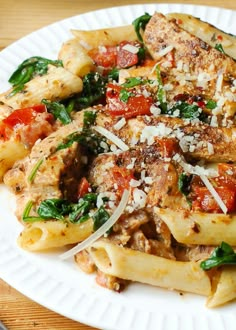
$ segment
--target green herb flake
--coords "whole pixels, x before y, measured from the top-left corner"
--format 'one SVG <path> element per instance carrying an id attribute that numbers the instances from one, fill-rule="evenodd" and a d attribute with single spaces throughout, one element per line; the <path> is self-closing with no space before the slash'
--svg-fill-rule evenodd
<path id="1" fill-rule="evenodd" d="M 206 108 L 212 110 L 216 108 L 217 104 L 217 102 L 213 100 L 208 100 L 206 104 Z"/>
<path id="2" fill-rule="evenodd" d="M 26 205 L 22 215 L 22 220 L 25 222 L 32 222 L 44 220 L 42 218 L 35 216 L 31 216 L 29 215 L 33 206 L 33 201 L 31 200 L 29 200 Z"/>
<path id="3" fill-rule="evenodd" d="M 122 87 L 127 88 L 131 88 L 136 86 L 141 85 L 145 83 L 143 79 L 140 77 L 131 77 L 127 78 L 125 83 L 121 84 Z"/>
<path id="4" fill-rule="evenodd" d="M 214 249 L 210 257 L 200 263 L 200 267 L 204 270 L 209 270 L 215 267 L 217 267 L 223 265 L 236 265 L 236 254 L 231 246 L 225 242 L 222 242 L 221 245 Z"/>
<path id="5" fill-rule="evenodd" d="M 39 168 L 43 162 L 44 160 L 44 158 L 40 158 L 42 159 L 39 159 L 33 168 L 29 176 L 28 177 L 28 182 L 32 183 L 36 175 Z"/>
<path id="6" fill-rule="evenodd" d="M 215 45 L 215 49 L 216 49 L 222 53 L 225 54 L 225 52 L 223 48 L 222 44 L 217 44 Z"/>
<path id="7" fill-rule="evenodd" d="M 130 97 L 135 95 L 134 94 L 134 93 L 131 92 L 125 89 L 121 89 L 120 92 L 119 97 L 121 101 L 127 103 Z"/>

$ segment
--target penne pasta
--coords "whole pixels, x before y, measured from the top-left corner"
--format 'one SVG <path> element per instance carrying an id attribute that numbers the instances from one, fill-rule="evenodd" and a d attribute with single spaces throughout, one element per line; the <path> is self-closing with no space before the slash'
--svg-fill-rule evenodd
<path id="1" fill-rule="evenodd" d="M 93 221 L 90 219 L 80 224 L 72 224 L 68 222 L 48 220 L 49 221 L 37 221 L 32 223 L 28 223 L 25 227 L 21 233 L 18 238 L 18 243 L 20 247 L 28 251 L 39 251 L 66 246 L 66 245 L 70 244 L 74 244 L 83 240 L 87 238 L 92 233 L 93 229 Z"/>
<path id="2" fill-rule="evenodd" d="M 210 45 L 214 48 L 217 44 L 221 44 L 226 54 L 230 56 L 236 60 L 236 47 L 235 36 L 226 33 L 221 30 L 217 29 L 216 27 L 193 16 L 188 14 L 176 13 L 170 13 L 165 16 L 170 20 L 173 20 L 185 30 L 196 36 Z"/>
<path id="3" fill-rule="evenodd" d="M 26 148 L 24 144 L 18 141 L 8 140 L 10 141 L 0 141 L 0 181 L 2 181 L 3 177 L 7 170 L 11 168 L 17 160 L 21 159 L 28 155 L 29 151 L 30 150 Z"/>
<path id="4" fill-rule="evenodd" d="M 179 210 L 173 210 L 168 208 L 162 209 L 155 207 L 154 209 L 154 213 L 159 216 L 161 220 L 165 222 L 174 237 L 178 242 L 188 244 L 218 245 L 223 241 L 224 241 L 231 245 L 236 245 L 236 238 L 234 234 L 236 230 L 236 217 L 231 215 L 217 214 L 212 214 L 200 212 L 191 212 Z"/>
<path id="5" fill-rule="evenodd" d="M 137 40 L 137 38 L 136 34 L 132 25 L 127 25 L 125 26 L 115 27 L 96 30 L 87 30 L 89 31 L 81 30 L 72 30 L 73 35 L 77 38 L 80 44 L 85 48 L 89 50 L 89 49 L 107 45 L 114 46 L 125 40 L 128 41 L 132 41 Z"/>
<path id="6" fill-rule="evenodd" d="M 128 280 L 135 281 L 161 287 L 200 294 L 203 295 L 209 295 L 211 291 L 211 284 L 208 275 L 200 269 L 198 262 L 183 262 L 166 259 L 161 257 L 155 256 L 130 249 L 124 248 L 105 240 L 99 240 L 90 247 L 89 251 L 91 256 L 97 267 L 106 274 L 119 277 Z"/>
<path id="7" fill-rule="evenodd" d="M 5 94 L 1 96 L 0 101 L 4 102 L 6 105 L 10 106 L 14 109 L 23 108 L 37 104 L 38 104 L 44 99 L 55 101 L 60 99 L 64 99 L 69 97 L 76 93 L 80 92 L 83 88 L 81 79 L 70 72 L 61 67 L 50 66 L 47 74 L 42 76 L 38 76 L 26 83 L 23 91 L 14 95 L 9 97 L 11 90 L 6 92 Z"/>
<path id="8" fill-rule="evenodd" d="M 86 49 L 80 44 L 78 39 L 74 38 L 64 43 L 61 48 L 58 57 L 63 63 L 64 68 L 66 69 L 75 75 L 81 77 L 85 76 L 88 73 L 93 70 L 94 66 L 94 64 L 92 60 L 88 55 Z"/>
<path id="9" fill-rule="evenodd" d="M 223 267 L 219 274 L 216 275 L 216 279 L 214 280 L 213 278 L 213 291 L 208 298 L 206 303 L 209 308 L 217 307 L 233 300 L 236 299 L 236 270 L 234 267 L 230 266 L 226 266 L 224 267 Z"/>

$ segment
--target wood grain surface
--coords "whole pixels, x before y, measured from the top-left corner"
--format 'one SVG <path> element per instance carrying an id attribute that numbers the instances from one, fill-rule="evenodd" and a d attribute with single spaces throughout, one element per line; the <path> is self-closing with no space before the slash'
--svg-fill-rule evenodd
<path id="1" fill-rule="evenodd" d="M 153 3 L 156 1 L 132 0 L 119 0 L 119 2 L 114 0 L 89 0 L 85 1 L 77 0 L 0 0 L 0 50 L 5 48 L 13 42 L 29 33 L 53 22 L 89 11 L 109 7 L 121 5 L 144 3 Z M 0 279 L 0 319 L 6 326 L 10 330 L 70 330 L 76 329 L 87 330 L 95 330 L 95 328 L 70 320 L 47 309 L 32 301 L 18 292 Z M 167 3 L 182 3 L 215 6 L 232 9 L 236 10 L 236 0 L 201 0 L 179 1 L 176 0 L 172 1 L 161 1 Z"/>

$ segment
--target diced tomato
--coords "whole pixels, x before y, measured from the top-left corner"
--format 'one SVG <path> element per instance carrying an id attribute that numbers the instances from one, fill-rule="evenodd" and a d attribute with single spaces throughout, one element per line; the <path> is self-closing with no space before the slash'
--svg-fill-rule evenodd
<path id="1" fill-rule="evenodd" d="M 103 47 L 93 49 L 88 52 L 88 54 L 93 60 L 97 66 L 100 66 L 106 68 L 112 68 L 116 67 L 117 61 L 117 47 L 115 46 L 101 46 Z"/>
<path id="2" fill-rule="evenodd" d="M 78 188 L 78 194 L 77 192 L 78 199 L 83 197 L 83 196 L 89 192 L 90 186 L 89 182 L 88 181 L 85 177 L 83 177 L 80 182 Z"/>
<path id="3" fill-rule="evenodd" d="M 115 166 L 112 170 L 112 175 L 114 180 L 114 184 L 118 185 L 117 186 L 117 191 L 120 197 L 122 195 L 125 189 L 129 189 L 130 187 L 129 182 L 130 184 L 131 179 L 134 179 L 134 175 L 133 171 L 122 167 Z"/>
<path id="4" fill-rule="evenodd" d="M 134 92 L 130 92 L 130 96 L 128 98 L 127 102 L 125 102 L 120 99 L 120 94 L 123 87 L 116 85 L 112 84 L 108 84 L 107 89 L 106 98 L 108 111 L 111 116 L 122 116 L 126 118 L 131 118 L 135 117 L 139 115 L 151 115 L 150 108 L 153 103 L 152 97 L 147 97 L 142 94 L 138 94 Z"/>
<path id="5" fill-rule="evenodd" d="M 195 197 L 192 201 L 192 208 L 194 211 L 199 210 L 204 212 L 215 213 L 222 213 L 222 211 L 215 199 L 210 192 L 206 187 L 197 187 L 194 192 L 195 196 Z M 218 194 L 226 206 L 228 211 L 228 213 L 236 211 L 236 191 L 230 189 L 226 187 L 216 187 L 215 189 Z"/>
<path id="6" fill-rule="evenodd" d="M 40 105 L 32 106 L 32 107 L 14 110 L 7 118 L 3 119 L 3 123 L 12 128 L 14 128 L 17 124 L 21 124 L 26 125 L 30 124 L 35 117 L 36 117 L 37 113 L 41 113 L 46 111 L 46 109 L 45 105 L 41 104 Z"/>
<path id="7" fill-rule="evenodd" d="M 176 139 L 172 138 L 168 138 L 162 137 L 164 138 L 156 139 L 155 142 L 158 145 L 160 154 L 162 158 L 169 158 L 173 157 L 173 155 L 179 152 L 179 144 Z"/>
<path id="8" fill-rule="evenodd" d="M 138 42 L 134 42 L 122 41 L 119 45 L 115 46 L 102 46 L 98 48 L 93 49 L 88 52 L 88 55 L 92 58 L 96 65 L 97 66 L 103 67 L 105 69 L 111 69 L 116 67 L 119 68 L 126 68 L 137 64 L 139 60 L 138 57 L 137 53 L 134 54 L 134 53 L 124 48 L 124 46 L 129 45 L 134 46 L 138 48 L 141 46 Z"/>
<path id="9" fill-rule="evenodd" d="M 233 164 L 221 163 L 219 164 L 218 165 L 218 170 L 219 176 L 216 178 L 215 179 L 218 185 L 221 186 L 225 186 L 233 190 L 236 190 L 236 166 Z"/>
<path id="10" fill-rule="evenodd" d="M 129 45 L 139 48 L 141 46 L 137 43 L 133 42 L 134 43 L 125 41 L 120 43 L 119 48 L 117 55 L 117 67 L 120 68 L 127 68 L 133 66 L 137 64 L 139 59 L 137 53 L 134 53 L 124 48 L 124 46 Z"/>

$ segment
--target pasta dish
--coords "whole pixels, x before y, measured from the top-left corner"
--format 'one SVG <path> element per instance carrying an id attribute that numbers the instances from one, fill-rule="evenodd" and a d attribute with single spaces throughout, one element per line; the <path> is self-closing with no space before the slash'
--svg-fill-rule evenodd
<path id="1" fill-rule="evenodd" d="M 20 64 L 9 78 L 11 88 L 0 95 L 0 178 L 13 192 L 17 198 L 16 216 L 22 225 L 22 231 L 18 238 L 18 243 L 21 248 L 31 252 L 67 247 L 68 251 L 59 256 L 63 259 L 73 258 L 83 272 L 96 274 L 97 284 L 120 293 L 131 281 L 207 296 L 206 306 L 210 308 L 225 304 L 236 298 L 236 164 L 235 132 L 236 92 L 236 37 L 226 33 L 209 24 L 189 15 L 173 13 L 165 15 L 157 12 L 152 15 L 145 13 L 126 26 L 95 30 L 72 30 L 72 38 L 61 45 L 57 59 L 49 59 L 39 56 L 30 57 Z"/>

